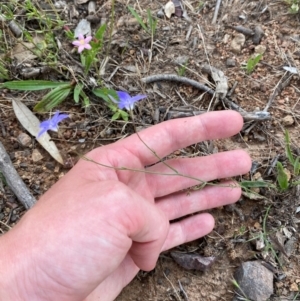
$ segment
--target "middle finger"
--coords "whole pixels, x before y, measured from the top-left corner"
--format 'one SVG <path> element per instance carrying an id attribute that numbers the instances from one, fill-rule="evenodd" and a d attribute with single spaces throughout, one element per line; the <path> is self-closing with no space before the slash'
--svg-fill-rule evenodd
<path id="1" fill-rule="evenodd" d="M 229 151 L 198 158 L 188 158 L 173 159 L 165 161 L 165 162 L 179 173 L 178 174 L 162 163 L 157 164 L 148 168 L 147 171 L 153 172 L 156 174 L 147 174 L 146 177 L 148 184 L 151 188 L 156 198 L 171 194 L 180 190 L 184 189 L 209 181 L 236 176 L 248 172 L 251 166 L 251 160 L 248 154 L 241 150 L 232 150 L 234 151 Z"/>

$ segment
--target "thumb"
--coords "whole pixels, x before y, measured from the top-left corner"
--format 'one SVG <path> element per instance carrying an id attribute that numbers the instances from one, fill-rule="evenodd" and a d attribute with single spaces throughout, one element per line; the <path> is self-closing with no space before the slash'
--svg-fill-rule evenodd
<path id="1" fill-rule="evenodd" d="M 121 219 L 128 230 L 128 235 L 132 241 L 132 245 L 129 251 L 129 254 L 132 258 L 134 262 L 140 269 L 148 271 L 153 269 L 155 267 L 158 257 L 165 242 L 169 229 L 169 221 L 165 214 L 153 203 L 145 199 L 124 185 L 130 193 L 130 197 L 124 199 L 129 199 L 128 206 L 125 206 L 125 213 L 123 210 Z M 124 214 L 128 217 L 124 219 Z"/>

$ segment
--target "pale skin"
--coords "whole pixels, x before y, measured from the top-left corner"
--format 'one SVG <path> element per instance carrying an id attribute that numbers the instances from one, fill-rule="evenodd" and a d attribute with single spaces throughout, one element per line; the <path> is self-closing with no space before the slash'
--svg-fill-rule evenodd
<path id="1" fill-rule="evenodd" d="M 113 301 L 121 291 L 134 277 L 140 269 L 148 271 L 154 268 L 160 253 L 176 246 L 201 237 L 211 232 L 214 226 L 214 218 L 209 214 L 200 211 L 236 202 L 240 198 L 241 191 L 233 181 L 225 180 L 221 186 L 207 186 L 203 189 L 188 194 L 181 190 L 200 183 L 194 180 L 177 176 L 168 176 L 129 171 L 120 171 L 95 164 L 82 159 L 77 165 L 44 194 L 33 208 L 29 210 L 15 227 L 0 238 L 0 300 L 13 301 L 27 300 L 34 301 L 97 301 Z M 176 150 L 201 141 L 229 137 L 239 132 L 243 123 L 242 118 L 238 113 L 231 111 L 209 113 L 199 116 L 165 122 L 140 132 L 140 138 L 162 158 Z M 249 172 L 251 161 L 247 153 L 241 150 L 234 150 L 204 157 L 172 159 L 166 162 L 181 173 L 207 181 L 218 179 L 224 179 Z M 85 156 L 107 166 L 141 169 L 151 165 L 147 170 L 151 172 L 174 173 L 162 163 L 154 164 L 158 160 L 143 144 L 135 134 L 113 144 L 95 149 Z M 197 212 L 201 212 L 174 223 L 169 221 Z"/>

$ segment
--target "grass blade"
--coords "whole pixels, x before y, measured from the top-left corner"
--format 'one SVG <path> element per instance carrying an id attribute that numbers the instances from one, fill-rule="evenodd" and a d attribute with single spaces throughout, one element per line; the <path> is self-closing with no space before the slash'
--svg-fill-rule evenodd
<path id="1" fill-rule="evenodd" d="M 106 28 L 106 24 L 103 24 L 97 31 L 95 34 L 95 38 L 98 40 L 103 41 L 104 35 Z"/>
<path id="2" fill-rule="evenodd" d="M 294 173 L 297 177 L 299 175 L 300 167 L 300 163 L 299 161 L 300 157 L 298 157 L 295 159 L 294 166 Z"/>
<path id="3" fill-rule="evenodd" d="M 83 90 L 80 91 L 80 96 L 82 97 L 82 101 L 84 106 L 87 107 L 90 105 L 90 101 L 88 96 L 87 96 Z"/>
<path id="4" fill-rule="evenodd" d="M 53 88 L 55 88 L 60 86 L 65 83 L 60 82 L 56 82 L 39 80 L 26 80 L 24 81 L 11 81 L 0 84 L 0 88 L 5 88 L 13 90 L 28 91 L 35 91 Z"/>
<path id="5" fill-rule="evenodd" d="M 80 83 L 76 85 L 74 89 L 74 93 L 73 95 L 75 103 L 79 103 L 79 96 L 83 88 L 83 84 Z"/>
<path id="6" fill-rule="evenodd" d="M 286 155 L 290 163 L 294 166 L 295 160 L 293 155 L 291 151 L 290 142 L 289 132 L 286 129 L 285 132 L 285 141 Z"/>
<path id="7" fill-rule="evenodd" d="M 266 188 L 274 186 L 270 183 L 263 181 L 243 181 L 241 182 L 240 183 L 241 187 L 244 188 L 261 188 L 263 187 Z"/>
<path id="8" fill-rule="evenodd" d="M 285 171 L 284 172 L 283 164 L 282 166 L 281 162 L 277 162 L 277 166 L 276 164 L 277 170 L 277 179 L 280 189 L 283 191 L 287 190 L 289 186 L 288 179 L 288 177 Z"/>
<path id="9" fill-rule="evenodd" d="M 138 22 L 145 31 L 149 33 L 149 30 L 145 23 L 144 23 L 142 19 L 139 15 L 132 7 L 128 6 L 128 8 L 132 15 L 136 18 Z"/>
<path id="10" fill-rule="evenodd" d="M 62 85 L 54 89 L 44 96 L 42 100 L 34 107 L 34 111 L 39 112 L 43 112 L 48 111 L 52 109 L 65 100 L 70 93 L 72 88 L 71 84 L 66 84 L 68 85 Z"/>

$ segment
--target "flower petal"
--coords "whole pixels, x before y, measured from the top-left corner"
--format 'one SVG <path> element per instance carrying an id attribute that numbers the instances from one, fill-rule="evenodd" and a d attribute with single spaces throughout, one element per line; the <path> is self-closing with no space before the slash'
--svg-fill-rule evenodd
<path id="1" fill-rule="evenodd" d="M 89 43 L 92 39 L 92 36 L 87 36 L 84 40 L 85 43 Z"/>
<path id="2" fill-rule="evenodd" d="M 88 50 L 92 48 L 91 45 L 87 44 L 85 44 L 84 47 L 85 49 L 89 49 Z"/>
<path id="3" fill-rule="evenodd" d="M 59 110 L 58 112 L 57 110 L 56 112 L 50 120 L 50 124 L 49 129 L 52 130 L 57 131 L 58 129 L 58 123 L 62 121 L 62 120 L 67 118 L 70 117 L 66 114 L 60 114 Z"/>
<path id="4" fill-rule="evenodd" d="M 78 40 L 72 42 L 73 45 L 79 47 L 77 46 L 83 45 L 79 42 L 81 41 L 76 41 Z"/>
<path id="5" fill-rule="evenodd" d="M 58 111 L 55 112 L 55 113 L 50 119 L 51 122 L 57 123 L 58 118 L 60 113 L 59 109 Z"/>
<path id="6" fill-rule="evenodd" d="M 132 96 L 132 100 L 134 103 L 147 97 L 147 95 L 137 95 L 133 97 Z"/>
<path id="7" fill-rule="evenodd" d="M 50 122 L 52 121 L 49 120 L 47 120 L 40 123 L 40 128 L 44 128 L 48 129 L 50 126 Z"/>
<path id="8" fill-rule="evenodd" d="M 63 120 L 70 117 L 69 116 L 68 114 L 60 114 L 57 119 L 57 124 Z"/>
<path id="9" fill-rule="evenodd" d="M 82 34 L 78 34 L 78 40 L 84 40 L 84 36 Z"/>
<path id="10" fill-rule="evenodd" d="M 40 136 L 42 136 L 46 131 L 47 133 L 47 129 L 44 128 L 40 129 L 40 130 L 37 135 L 36 138 L 40 138 Z"/>
<path id="11" fill-rule="evenodd" d="M 52 123 L 48 120 L 41 122 L 39 128 L 40 128 L 40 132 L 39 130 L 37 137 L 38 138 L 43 134 L 48 131 L 51 126 L 50 123 Z"/>
<path id="12" fill-rule="evenodd" d="M 85 45 L 80 45 L 78 48 L 78 53 L 80 53 L 84 50 L 85 46 L 84 48 Z"/>
<path id="13" fill-rule="evenodd" d="M 126 92 L 122 91 L 116 91 L 116 92 L 118 96 L 120 101 L 129 101 L 131 100 L 131 96 Z"/>

